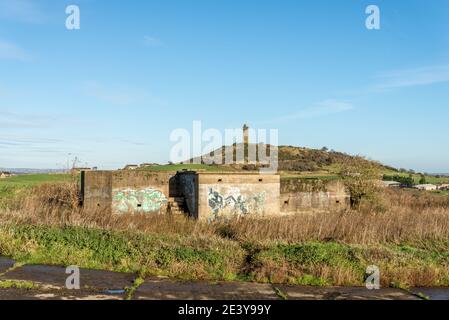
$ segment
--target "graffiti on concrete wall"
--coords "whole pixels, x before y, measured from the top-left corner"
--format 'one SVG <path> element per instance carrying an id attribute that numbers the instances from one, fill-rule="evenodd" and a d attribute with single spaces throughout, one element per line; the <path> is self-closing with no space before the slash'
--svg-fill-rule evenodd
<path id="1" fill-rule="evenodd" d="M 211 214 L 208 221 L 214 221 L 224 216 L 244 216 L 250 214 L 263 214 L 265 205 L 265 192 L 261 192 L 256 194 L 242 195 L 238 188 L 233 188 L 229 193 L 225 195 L 209 187 L 208 200 L 208 205 L 211 210 Z"/>
<path id="2" fill-rule="evenodd" d="M 135 212 L 143 212 L 147 213 L 152 212 L 158 212 L 162 207 L 166 205 L 168 201 L 165 195 L 161 191 L 150 188 L 142 189 L 137 190 L 128 188 L 126 189 L 114 189 L 112 197 L 112 205 L 113 211 L 122 213 Z"/>

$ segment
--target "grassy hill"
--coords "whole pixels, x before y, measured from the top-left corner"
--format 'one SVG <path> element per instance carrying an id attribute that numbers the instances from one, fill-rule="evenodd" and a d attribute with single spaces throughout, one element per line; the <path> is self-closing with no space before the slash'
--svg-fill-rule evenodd
<path id="1" fill-rule="evenodd" d="M 213 165 L 201 164 L 167 164 L 169 165 L 164 165 L 150 166 L 137 169 L 138 170 L 158 172 L 171 171 L 181 171 L 185 170 L 192 171 L 201 171 L 214 172 L 231 171 L 232 169 L 228 167 L 224 166 Z"/>
<path id="2" fill-rule="evenodd" d="M 320 150 L 301 147 L 287 146 L 279 146 L 279 170 L 284 171 L 313 172 L 326 171 L 332 173 L 338 172 L 339 167 L 345 164 L 355 161 L 374 164 L 383 170 L 394 170 L 396 169 L 383 165 L 378 162 L 372 160 L 368 160 L 362 157 L 349 155 L 345 153 L 324 149 L 326 148 Z"/>
<path id="3" fill-rule="evenodd" d="M 278 169 L 283 179 L 297 178 L 306 179 L 315 179 L 328 180 L 339 179 L 339 174 L 342 167 L 349 164 L 368 165 L 373 166 L 378 168 L 380 173 L 383 173 L 386 177 L 397 176 L 397 175 L 407 177 L 411 175 L 417 185 L 423 176 L 419 173 L 415 173 L 413 170 L 407 171 L 403 169 L 399 170 L 390 166 L 385 165 L 377 161 L 364 158 L 364 157 L 326 149 L 312 149 L 303 147 L 287 146 L 279 146 L 278 151 Z M 258 170 L 258 166 L 253 164 L 213 165 L 208 165 L 204 163 L 213 163 L 213 157 L 214 153 L 204 155 L 200 158 L 190 159 L 203 163 L 196 165 L 190 164 L 174 165 L 194 169 L 197 165 L 201 170 L 212 171 L 217 171 L 240 170 L 249 171 Z M 436 184 L 449 183 L 449 176 L 443 176 L 425 175 L 427 183 L 432 183 Z M 233 149 L 234 157 L 238 148 L 242 148 L 243 144 L 234 144 Z M 224 162 L 225 147 L 222 147 L 223 161 Z M 261 144 L 260 146 L 266 148 L 266 145 Z M 218 148 L 215 152 L 219 151 Z"/>
<path id="4" fill-rule="evenodd" d="M 278 151 L 279 171 L 292 174 L 297 173 L 307 173 L 311 176 L 318 176 L 322 177 L 332 175 L 339 172 L 339 168 L 346 163 L 352 163 L 356 161 L 368 164 L 374 164 L 384 171 L 391 171 L 396 172 L 397 170 L 374 161 L 365 159 L 362 157 L 349 155 L 344 153 L 325 149 L 320 150 L 301 147 L 287 146 L 279 146 Z M 235 164 L 221 167 L 233 168 L 235 170 L 254 170 L 258 169 L 256 165 Z M 191 159 L 192 162 L 194 160 L 198 163 L 214 163 L 213 158 L 214 153 L 210 153 L 198 158 Z M 237 148 L 243 148 L 243 144 L 235 144 L 233 147 L 233 153 L 235 157 Z M 223 163 L 225 159 L 225 150 L 223 146 L 222 151 Z M 256 145 L 257 151 L 259 147 L 266 148 L 265 144 Z M 220 151 L 218 148 L 215 153 Z M 247 158 L 247 153 L 244 157 Z"/>

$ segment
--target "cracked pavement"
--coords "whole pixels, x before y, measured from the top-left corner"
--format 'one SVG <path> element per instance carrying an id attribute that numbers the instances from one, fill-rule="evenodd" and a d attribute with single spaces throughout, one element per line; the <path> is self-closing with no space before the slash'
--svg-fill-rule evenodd
<path id="1" fill-rule="evenodd" d="M 0 257 L 0 300 L 122 300 L 126 299 L 145 300 L 270 300 L 278 299 L 299 300 L 414 300 L 421 299 L 413 294 L 404 290 L 391 288 L 385 288 L 378 290 L 368 290 L 363 287 L 317 287 L 295 286 L 242 282 L 223 282 L 183 281 L 160 277 L 147 277 L 140 285 L 134 284 L 137 278 L 135 274 L 84 269 L 80 268 L 80 290 L 67 290 L 66 285 L 66 279 L 71 275 L 66 273 L 66 267 L 39 265 L 21 265 L 8 258 Z M 448 294 L 449 289 L 436 289 Z"/>

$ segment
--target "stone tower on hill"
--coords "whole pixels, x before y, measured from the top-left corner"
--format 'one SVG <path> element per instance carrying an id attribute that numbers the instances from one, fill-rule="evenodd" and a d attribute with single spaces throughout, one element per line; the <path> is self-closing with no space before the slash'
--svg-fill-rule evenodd
<path id="1" fill-rule="evenodd" d="M 249 127 L 245 124 L 244 123 L 243 130 L 243 141 L 245 146 L 247 146 L 249 143 Z"/>
<path id="2" fill-rule="evenodd" d="M 244 123 L 243 130 L 243 138 L 244 156 L 244 163 L 248 163 L 249 144 L 249 127 L 245 124 Z"/>

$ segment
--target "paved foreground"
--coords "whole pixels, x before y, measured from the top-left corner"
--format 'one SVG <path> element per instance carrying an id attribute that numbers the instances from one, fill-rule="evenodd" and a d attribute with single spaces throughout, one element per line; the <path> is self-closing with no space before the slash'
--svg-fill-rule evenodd
<path id="1" fill-rule="evenodd" d="M 70 290 L 66 289 L 66 279 L 71 275 L 66 273 L 66 268 L 53 266 L 33 265 L 19 266 L 12 260 L 0 256 L 0 300 L 121 300 L 125 299 L 148 300 L 160 299 L 205 300 L 244 300 L 248 299 L 257 300 L 290 299 L 313 300 L 319 299 L 334 300 L 365 300 L 369 299 L 382 300 L 418 300 L 417 296 L 402 290 L 387 288 L 379 290 L 368 290 L 364 288 L 330 288 L 295 286 L 265 284 L 238 282 L 222 282 L 218 283 L 177 281 L 166 278 L 148 278 L 139 286 L 134 283 L 136 276 L 132 274 L 103 271 L 80 269 L 80 290 Z M 447 296 L 449 290 L 441 289 L 440 298 Z"/>

